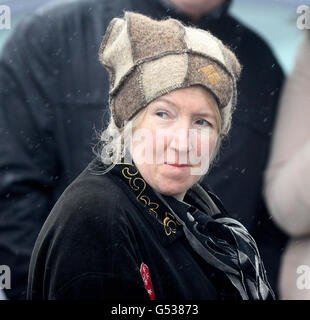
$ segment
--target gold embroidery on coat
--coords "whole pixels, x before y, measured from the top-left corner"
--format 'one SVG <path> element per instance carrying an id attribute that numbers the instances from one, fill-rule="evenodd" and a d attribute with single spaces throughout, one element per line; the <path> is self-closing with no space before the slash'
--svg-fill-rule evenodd
<path id="1" fill-rule="evenodd" d="M 133 172 L 130 172 L 130 168 L 126 167 L 122 169 L 122 175 L 127 179 L 132 190 L 136 191 L 140 191 L 136 197 L 137 201 L 143 202 L 144 206 L 149 208 L 149 212 L 155 216 L 158 220 L 158 214 L 156 210 L 159 208 L 159 204 L 151 201 L 149 197 L 144 194 L 142 194 L 146 188 L 146 183 L 141 177 L 136 177 L 139 171 L 133 166 L 132 167 L 137 171 Z M 159 221 L 164 227 L 165 232 L 167 236 L 171 235 L 172 233 L 176 233 L 177 227 L 180 223 L 178 222 L 173 214 L 169 212 L 165 212 L 166 216 L 163 221 Z M 137 182 L 142 182 L 141 186 L 137 186 Z M 139 190 L 142 186 L 142 191 Z"/>
<path id="2" fill-rule="evenodd" d="M 138 170 L 136 168 L 136 172 L 130 172 L 130 171 L 129 167 L 125 167 L 122 171 L 122 173 L 125 178 L 129 180 L 129 184 L 131 188 L 135 191 L 139 191 L 140 187 L 137 184 L 138 181 L 142 182 L 142 189 L 136 198 L 138 199 L 136 200 L 140 200 L 140 197 L 146 187 L 146 183 L 142 178 L 136 177 L 134 177 L 138 174 Z"/>
<path id="3" fill-rule="evenodd" d="M 163 221 L 165 232 L 168 236 L 172 233 L 176 233 L 177 227 L 177 225 L 181 225 L 176 219 L 175 221 L 175 216 L 169 212 L 165 212 L 166 216 L 164 220 Z"/>
<path id="4" fill-rule="evenodd" d="M 146 183 L 143 179 L 139 177 L 134 177 L 138 174 L 138 170 L 136 168 L 136 172 L 130 172 L 129 168 L 125 167 L 122 171 L 123 176 L 128 180 L 129 180 L 129 184 L 131 188 L 135 191 L 139 191 L 140 191 L 139 193 L 136 197 L 136 199 L 143 203 L 144 207 L 148 207 L 150 212 L 157 218 L 158 218 L 158 214 L 155 209 L 158 209 L 159 205 L 158 203 L 152 202 L 151 201 L 148 196 L 142 194 L 144 191 L 146 187 Z M 142 182 L 142 188 L 141 192 L 140 189 L 140 188 L 137 184 L 137 182 Z"/>
<path id="5" fill-rule="evenodd" d="M 155 211 L 158 209 L 159 205 L 158 203 L 152 202 L 151 201 L 146 195 L 142 195 L 140 198 L 140 200 L 144 201 L 145 205 L 149 207 L 149 211 L 153 213 L 157 219 L 158 216 L 158 213 Z"/>

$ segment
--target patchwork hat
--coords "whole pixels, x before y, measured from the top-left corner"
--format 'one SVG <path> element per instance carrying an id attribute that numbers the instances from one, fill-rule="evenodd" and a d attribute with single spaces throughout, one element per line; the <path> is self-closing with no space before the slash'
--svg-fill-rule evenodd
<path id="1" fill-rule="evenodd" d="M 109 25 L 99 50 L 99 60 L 108 69 L 110 82 L 109 103 L 113 118 L 118 128 L 123 128 L 125 121 L 129 120 L 143 108 L 157 98 L 178 88 L 183 88 L 195 85 L 202 85 L 211 93 L 217 102 L 222 119 L 222 129 L 221 134 L 226 134 L 229 130 L 231 123 L 231 116 L 237 100 L 236 81 L 240 74 L 241 67 L 234 53 L 208 31 L 186 26 L 179 21 L 171 18 L 158 21 L 144 15 L 126 11 L 123 18 L 114 18 Z"/>

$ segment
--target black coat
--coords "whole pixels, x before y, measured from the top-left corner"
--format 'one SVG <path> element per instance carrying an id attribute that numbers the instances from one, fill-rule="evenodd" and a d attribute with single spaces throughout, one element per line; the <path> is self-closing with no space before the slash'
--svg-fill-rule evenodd
<path id="1" fill-rule="evenodd" d="M 158 18 L 168 15 L 188 22 L 188 18 L 163 7 L 158 0 L 117 0 L 113 1 L 89 0 L 48 5 L 23 21 L 15 30 L 3 49 L 0 58 L 0 247 L 0 263 L 8 265 L 12 273 L 12 289 L 5 291 L 9 298 L 25 298 L 27 273 L 31 252 L 40 229 L 48 214 L 63 191 L 86 166 L 93 157 L 91 148 L 97 141 L 96 131 L 105 126 L 108 118 L 107 103 L 108 82 L 107 74 L 98 61 L 98 50 L 108 24 L 113 17 L 122 15 L 124 9 L 140 12 Z M 233 49 L 243 65 L 243 71 L 239 85 L 239 103 L 234 116 L 230 139 L 224 144 L 219 162 L 213 169 L 206 182 L 222 200 L 233 216 L 241 221 L 255 238 L 262 253 L 271 282 L 275 289 L 279 258 L 285 240 L 269 219 L 262 197 L 262 174 L 266 165 L 279 94 L 283 79 L 282 71 L 269 48 L 259 37 L 228 14 L 226 6 L 219 16 L 202 17 L 197 24 L 200 28 L 208 29 Z"/>
<path id="2" fill-rule="evenodd" d="M 101 173 L 105 168 L 100 161 L 94 160 L 84 171 L 65 191 L 46 220 L 35 244 L 30 264 L 27 299 L 34 300 L 102 299 L 109 300 L 189 300 L 193 299 L 220 300 L 241 300 L 241 296 L 223 272 L 218 269 L 219 261 L 212 265 L 204 260 L 203 256 L 197 254 L 186 237 L 180 217 L 187 219 L 188 213 L 197 222 L 196 229 L 202 231 L 208 229 L 206 238 L 201 243 L 208 242 L 211 247 L 207 246 L 209 254 L 220 253 L 217 257 L 227 264 L 227 260 L 235 261 L 237 255 L 230 253 L 237 249 L 242 250 L 239 246 L 235 247 L 234 242 L 226 242 L 223 237 L 228 228 L 217 222 L 228 216 L 218 199 L 210 193 L 196 186 L 188 191 L 185 197 L 185 202 L 181 202 L 171 197 L 157 194 L 146 182 L 133 164 L 118 164 L 106 174 Z M 250 273 L 246 271 L 240 277 L 243 284 Z M 260 263 L 258 253 L 252 264 Z M 234 263 L 239 273 L 241 261 Z M 225 241 L 225 245 L 219 250 L 218 246 Z M 264 270 L 262 266 L 262 279 L 264 279 Z M 204 224 L 199 216 L 206 220 Z M 258 283 L 255 274 L 254 281 Z M 252 242 L 251 247 L 256 245 Z"/>

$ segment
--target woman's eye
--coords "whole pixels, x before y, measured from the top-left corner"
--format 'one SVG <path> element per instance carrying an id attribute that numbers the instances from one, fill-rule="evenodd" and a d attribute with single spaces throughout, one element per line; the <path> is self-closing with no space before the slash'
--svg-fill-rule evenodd
<path id="1" fill-rule="evenodd" d="M 156 115 L 161 118 L 165 119 L 168 118 L 168 113 L 167 112 L 159 111 L 155 113 L 157 114 Z"/>
<path id="2" fill-rule="evenodd" d="M 212 124 L 208 121 L 204 119 L 198 119 L 197 121 L 196 119 L 196 124 L 198 124 L 200 126 L 212 126 Z"/>

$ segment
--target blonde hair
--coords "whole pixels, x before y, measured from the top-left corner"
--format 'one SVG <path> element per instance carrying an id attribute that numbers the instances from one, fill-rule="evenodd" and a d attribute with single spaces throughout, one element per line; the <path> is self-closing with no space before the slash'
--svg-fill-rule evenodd
<path id="1" fill-rule="evenodd" d="M 112 114 L 111 113 L 109 123 L 106 129 L 102 131 L 99 135 L 99 141 L 97 145 L 93 150 L 98 159 L 103 163 L 107 165 L 107 167 L 102 173 L 106 173 L 109 171 L 126 156 L 127 153 L 130 148 L 131 141 L 126 138 L 131 131 L 135 129 L 143 118 L 146 112 L 147 107 L 138 112 L 130 121 L 128 121 L 122 128 L 118 128 L 116 125 Z"/>

